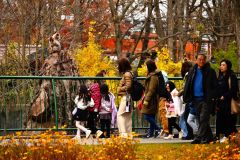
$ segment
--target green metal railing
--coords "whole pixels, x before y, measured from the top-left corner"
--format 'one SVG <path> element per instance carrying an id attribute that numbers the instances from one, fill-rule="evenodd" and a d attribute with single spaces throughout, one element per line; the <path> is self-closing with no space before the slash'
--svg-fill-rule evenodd
<path id="1" fill-rule="evenodd" d="M 109 90 L 116 95 L 116 89 L 121 78 L 122 77 L 66 77 L 44 76 L 0 76 L 0 131 L 6 133 L 10 131 L 40 131 L 49 129 L 54 127 L 54 129 L 59 130 L 72 130 L 76 128 L 72 125 L 72 121 L 68 119 L 67 111 L 73 109 L 73 101 L 78 92 L 78 88 L 80 83 L 84 83 L 88 84 L 90 80 L 102 80 L 106 81 L 109 86 Z M 47 103 L 49 104 L 49 108 L 48 112 L 44 113 L 37 121 L 32 121 L 30 114 L 31 102 L 33 102 L 38 90 L 39 90 L 39 84 L 46 80 L 51 82 L 51 86 L 48 91 L 49 98 L 48 102 L 45 102 L 44 103 L 44 107 Z M 148 125 L 143 119 L 140 112 L 136 108 L 133 112 L 133 129 L 137 130 L 147 128 Z M 169 79 L 175 82 L 177 88 L 180 88 L 182 84 L 182 77 L 169 77 Z M 64 87 L 64 83 L 70 83 L 69 94 L 66 93 L 66 89 Z M 118 107 L 120 98 L 116 96 L 116 104 Z M 138 77 L 139 81 L 144 81 L 146 77 Z M 63 124 L 68 124 L 68 128 L 62 128 Z M 212 124 L 214 127 L 214 120 L 212 120 Z M 43 121 L 48 118 L 47 122 Z M 70 98 L 70 102 L 67 102 L 69 98 Z"/>

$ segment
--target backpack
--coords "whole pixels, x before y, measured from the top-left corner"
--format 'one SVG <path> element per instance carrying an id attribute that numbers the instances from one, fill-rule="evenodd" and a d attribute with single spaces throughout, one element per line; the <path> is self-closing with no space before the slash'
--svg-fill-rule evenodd
<path id="1" fill-rule="evenodd" d="M 144 86 L 138 81 L 136 76 L 135 76 L 130 72 L 132 75 L 132 81 L 131 92 L 130 92 L 132 100 L 135 101 L 139 101 L 141 98 L 144 92 Z"/>
<path id="2" fill-rule="evenodd" d="M 166 99 L 167 95 L 167 91 L 165 85 L 165 80 L 163 75 L 161 71 L 157 74 L 159 83 L 158 86 L 157 93 L 159 96 L 160 97 L 165 97 Z"/>

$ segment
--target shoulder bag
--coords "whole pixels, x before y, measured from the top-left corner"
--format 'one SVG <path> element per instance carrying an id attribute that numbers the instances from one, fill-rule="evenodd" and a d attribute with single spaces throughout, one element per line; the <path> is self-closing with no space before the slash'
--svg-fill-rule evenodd
<path id="1" fill-rule="evenodd" d="M 232 96 L 231 103 L 231 114 L 240 114 L 240 99 L 238 93 L 237 96 L 238 94 L 237 99 L 234 99 Z M 229 85 L 229 89 L 231 89 L 231 80 L 230 76 L 228 81 Z"/>

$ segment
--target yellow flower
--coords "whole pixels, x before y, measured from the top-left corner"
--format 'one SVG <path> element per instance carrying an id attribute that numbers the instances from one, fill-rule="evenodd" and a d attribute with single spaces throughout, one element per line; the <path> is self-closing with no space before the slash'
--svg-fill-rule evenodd
<path id="1" fill-rule="evenodd" d="M 160 155 L 156 158 L 159 160 L 162 160 L 163 158 L 164 157 Z"/>
<path id="2" fill-rule="evenodd" d="M 17 137 L 18 136 L 21 136 L 23 134 L 20 132 L 16 132 Z"/>
<path id="3" fill-rule="evenodd" d="M 92 25 L 96 24 L 96 21 L 92 21 L 94 20 L 90 21 L 91 26 Z"/>
<path id="4" fill-rule="evenodd" d="M 67 127 L 66 123 L 65 126 L 64 124 L 61 128 L 63 129 Z"/>

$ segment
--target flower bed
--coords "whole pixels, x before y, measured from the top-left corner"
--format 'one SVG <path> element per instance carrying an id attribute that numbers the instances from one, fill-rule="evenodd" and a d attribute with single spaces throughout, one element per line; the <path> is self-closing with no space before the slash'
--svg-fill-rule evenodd
<path id="1" fill-rule="evenodd" d="M 66 135 L 66 132 L 60 132 L 48 131 L 39 135 L 34 135 L 27 138 L 23 138 L 23 132 L 17 132 L 15 136 L 9 136 L 1 137 L 0 156 L 0 160 L 11 159 L 15 159 L 38 160 L 42 159 L 55 160 L 76 160 L 80 159 L 93 160 L 117 159 L 121 160 L 144 159 L 192 159 L 240 159 L 239 140 L 239 134 L 231 137 L 231 141 L 223 144 L 218 143 L 203 145 L 181 144 L 140 144 L 137 139 L 114 137 L 104 140 L 97 140 L 99 145 L 84 145 Z M 84 141 L 84 137 L 83 139 L 79 141 Z"/>

